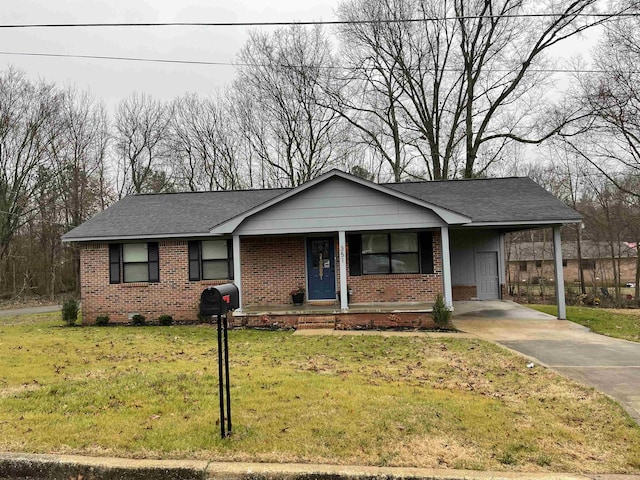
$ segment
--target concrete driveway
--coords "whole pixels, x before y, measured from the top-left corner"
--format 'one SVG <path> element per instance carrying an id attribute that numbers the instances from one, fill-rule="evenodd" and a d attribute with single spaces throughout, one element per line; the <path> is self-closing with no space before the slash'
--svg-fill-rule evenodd
<path id="1" fill-rule="evenodd" d="M 591 386 L 617 400 L 630 415 L 640 424 L 640 344 L 612 338 L 593 333 L 585 327 L 571 322 L 558 320 L 554 317 L 507 301 L 454 302 L 453 322 L 459 330 L 476 335 L 480 338 L 497 343 L 529 357 L 535 362 L 546 366 L 565 376 Z"/>

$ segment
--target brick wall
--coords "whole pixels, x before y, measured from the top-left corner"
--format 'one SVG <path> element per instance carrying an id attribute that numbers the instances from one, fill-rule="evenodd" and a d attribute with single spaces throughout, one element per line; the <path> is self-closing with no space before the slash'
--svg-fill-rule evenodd
<path id="1" fill-rule="evenodd" d="M 269 237 L 247 237 L 241 239 L 242 283 L 242 296 L 243 306 L 270 305 L 281 305 L 291 303 L 290 292 L 299 285 L 306 286 L 305 269 L 305 239 L 301 236 L 271 236 Z"/>
<path id="2" fill-rule="evenodd" d="M 470 300 L 477 297 L 477 285 L 453 285 L 452 288 L 452 296 L 454 301 Z"/>
<path id="3" fill-rule="evenodd" d="M 167 314 L 172 315 L 175 320 L 197 320 L 200 294 L 207 286 L 226 283 L 227 280 L 212 280 L 192 282 L 188 280 L 187 241 L 160 241 L 159 246 L 160 270 L 160 283 L 131 283 L 109 284 L 109 250 L 107 244 L 89 244 L 81 246 L 81 291 L 83 322 L 92 324 L 98 315 L 109 315 L 111 322 L 127 322 L 129 313 L 139 313 L 145 316 L 148 321 L 155 321 L 160 315 Z"/>
<path id="4" fill-rule="evenodd" d="M 173 241 L 159 241 L 160 283 L 131 283 L 109 284 L 109 252 L 107 244 L 86 244 L 81 247 L 82 308 L 84 321 L 93 324 L 97 315 L 109 315 L 112 322 L 127 322 L 130 314 L 137 313 L 144 314 L 149 322 L 164 314 L 172 315 L 176 321 L 197 319 L 200 294 L 207 286 L 224 283 L 228 280 L 191 282 L 188 278 L 188 242 Z M 305 237 L 301 236 L 243 237 L 241 244 L 243 306 L 282 305 L 291 303 L 290 291 L 299 285 L 306 286 L 305 249 Z M 351 303 L 376 302 L 431 302 L 442 290 L 442 271 L 440 233 L 435 231 L 433 236 L 434 258 L 434 274 L 418 274 L 349 276 L 347 282 L 352 291 Z M 336 273 L 340 266 L 336 261 Z M 339 252 L 336 238 L 336 252 Z M 339 291 L 339 277 L 336 284 Z"/>

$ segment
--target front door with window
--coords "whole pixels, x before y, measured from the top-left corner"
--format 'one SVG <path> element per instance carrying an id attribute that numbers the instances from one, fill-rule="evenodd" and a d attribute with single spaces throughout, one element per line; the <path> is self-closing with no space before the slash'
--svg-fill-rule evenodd
<path id="1" fill-rule="evenodd" d="M 307 296 L 308 300 L 335 300 L 336 296 L 335 273 L 334 239 L 330 237 L 307 238 L 307 262 L 308 292 Z"/>

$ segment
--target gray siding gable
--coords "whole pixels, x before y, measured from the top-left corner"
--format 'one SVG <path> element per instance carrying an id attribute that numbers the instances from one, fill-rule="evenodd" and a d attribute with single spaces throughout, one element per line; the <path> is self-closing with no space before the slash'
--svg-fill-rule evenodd
<path id="1" fill-rule="evenodd" d="M 405 228 L 405 229 L 438 227 L 446 224 L 437 214 L 425 208 L 340 177 L 332 177 L 261 211 L 244 220 L 235 231 L 242 235 L 266 235 L 270 234 L 344 231 L 358 231 Z"/>

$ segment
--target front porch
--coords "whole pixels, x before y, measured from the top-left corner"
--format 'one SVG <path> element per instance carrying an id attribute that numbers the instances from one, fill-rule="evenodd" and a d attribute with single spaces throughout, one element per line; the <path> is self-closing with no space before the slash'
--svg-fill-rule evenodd
<path id="1" fill-rule="evenodd" d="M 363 303 L 357 303 L 349 304 L 349 310 L 344 312 L 338 302 L 330 304 L 318 305 L 309 304 L 299 305 L 290 304 L 248 307 L 240 311 L 234 312 L 231 320 L 232 326 L 244 326 L 254 328 L 277 328 L 287 327 L 299 329 L 328 328 L 340 330 L 357 329 L 374 329 L 397 328 L 427 329 L 435 327 L 431 317 L 432 303 L 413 302 Z"/>

